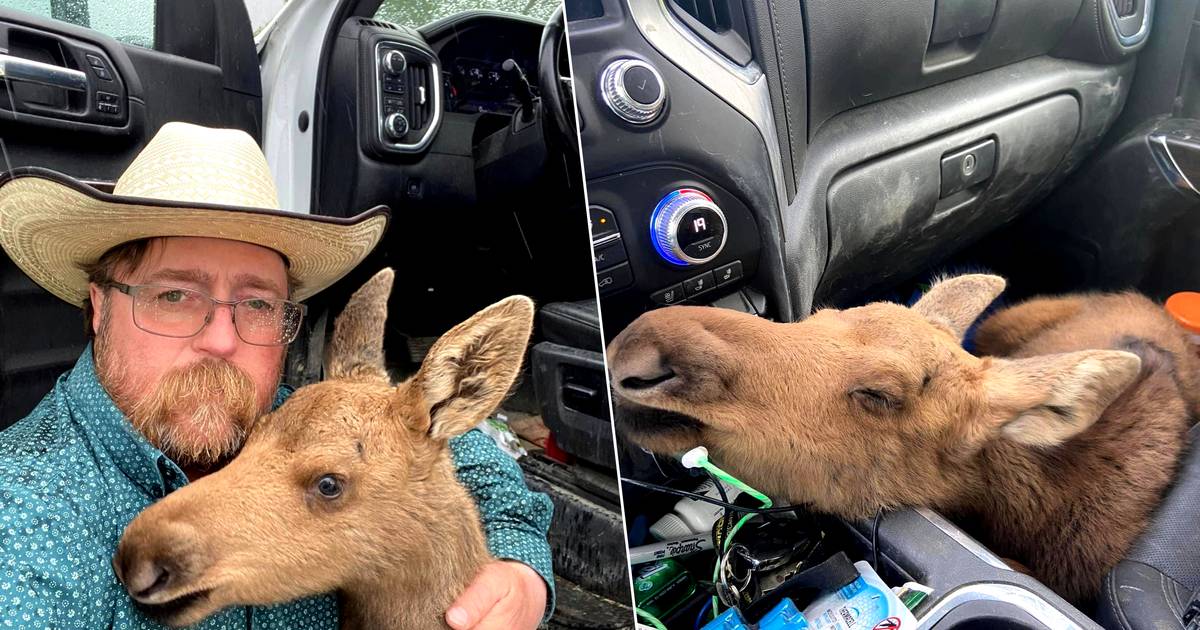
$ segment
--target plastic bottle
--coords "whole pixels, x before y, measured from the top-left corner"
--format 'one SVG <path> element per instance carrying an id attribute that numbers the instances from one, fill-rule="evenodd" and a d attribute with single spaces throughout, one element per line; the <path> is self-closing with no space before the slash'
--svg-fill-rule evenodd
<path id="1" fill-rule="evenodd" d="M 691 498 L 684 498 L 676 503 L 671 513 L 666 514 L 650 527 L 650 534 L 658 540 L 665 540 L 687 536 L 691 534 L 708 534 L 717 520 L 724 512 L 724 507 Z M 710 478 L 696 488 L 693 492 L 720 500 L 720 494 L 715 483 Z M 742 492 L 729 484 L 722 483 L 729 502 L 733 502 Z"/>

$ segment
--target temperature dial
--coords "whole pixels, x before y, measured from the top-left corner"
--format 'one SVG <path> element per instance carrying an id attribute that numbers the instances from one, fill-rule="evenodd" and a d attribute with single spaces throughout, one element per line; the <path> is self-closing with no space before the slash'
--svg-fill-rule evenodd
<path id="1" fill-rule="evenodd" d="M 392 113 L 385 118 L 384 123 L 384 129 L 388 136 L 394 140 L 401 140 L 409 130 L 409 123 L 403 114 L 397 113 Z"/>
<path id="2" fill-rule="evenodd" d="M 400 74 L 406 69 L 407 65 L 405 56 L 399 50 L 389 50 L 383 55 L 382 62 L 384 69 L 391 74 Z"/>
<path id="3" fill-rule="evenodd" d="M 625 58 L 612 62 L 605 69 L 601 77 L 601 95 L 603 100 L 618 117 L 630 123 L 640 125 L 651 123 L 660 115 L 665 106 L 666 90 L 661 76 L 653 66 L 641 60 Z"/>
<path id="4" fill-rule="evenodd" d="M 703 264 L 715 258 L 724 247 L 727 235 L 725 215 L 708 194 L 695 189 L 679 189 L 663 197 L 657 205 L 651 217 L 651 240 L 658 254 L 669 263 L 679 266 L 689 266 Z"/>

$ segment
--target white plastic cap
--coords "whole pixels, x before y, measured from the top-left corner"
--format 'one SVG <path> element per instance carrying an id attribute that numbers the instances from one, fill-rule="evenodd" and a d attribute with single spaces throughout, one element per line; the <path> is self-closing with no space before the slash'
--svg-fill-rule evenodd
<path id="1" fill-rule="evenodd" d="M 653 524 L 649 529 L 650 534 L 658 540 L 667 540 L 687 536 L 693 533 L 686 523 L 678 516 L 672 513 L 668 513 Z"/>
<path id="2" fill-rule="evenodd" d="M 705 446 L 697 446 L 684 454 L 681 458 L 682 465 L 688 468 L 700 468 L 704 463 L 708 461 L 708 452 Z"/>

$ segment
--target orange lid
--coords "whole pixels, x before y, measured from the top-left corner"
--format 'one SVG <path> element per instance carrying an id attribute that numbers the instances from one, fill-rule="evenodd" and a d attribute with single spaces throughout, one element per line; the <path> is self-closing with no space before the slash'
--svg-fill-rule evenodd
<path id="1" fill-rule="evenodd" d="M 1200 292 L 1180 292 L 1169 297 L 1165 304 L 1166 309 L 1180 325 L 1195 334 L 1200 334 Z"/>

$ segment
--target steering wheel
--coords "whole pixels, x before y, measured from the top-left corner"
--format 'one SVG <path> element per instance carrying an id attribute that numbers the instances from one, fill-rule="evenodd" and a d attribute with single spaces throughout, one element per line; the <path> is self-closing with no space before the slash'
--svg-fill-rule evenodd
<path id="1" fill-rule="evenodd" d="M 565 53 L 566 39 L 564 7 L 560 4 L 547 22 L 543 30 L 539 51 L 538 74 L 537 80 L 542 102 L 542 108 L 555 136 L 559 138 L 568 152 L 567 163 L 576 163 L 578 159 L 578 139 L 575 120 L 575 107 L 572 77 L 559 74 L 560 61 Z"/>

